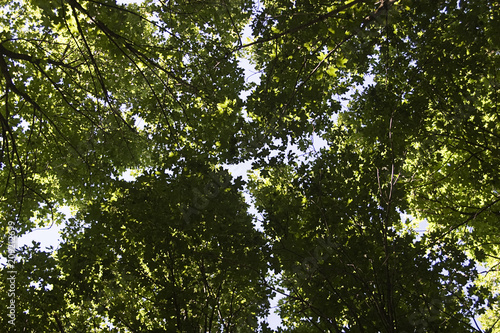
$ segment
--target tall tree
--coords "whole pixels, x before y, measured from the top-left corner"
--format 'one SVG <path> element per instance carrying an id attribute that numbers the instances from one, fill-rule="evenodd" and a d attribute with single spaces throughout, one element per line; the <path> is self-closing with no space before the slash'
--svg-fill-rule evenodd
<path id="1" fill-rule="evenodd" d="M 36 244 L 18 249 L 19 261 L 2 271 L 16 271 L 16 297 L 1 292 L 2 305 L 16 301 L 16 326 L 8 323 L 9 308 L 1 307 L 3 327 L 28 331 L 231 332 L 272 331 L 267 324 L 257 322 L 269 312 L 269 298 L 278 293 L 283 296 L 278 308 L 285 332 L 451 332 L 500 331 L 499 283 L 499 92 L 500 5 L 494 1 L 412 0 L 293 1 L 148 1 L 123 6 L 111 0 L 0 1 L 0 121 L 2 127 L 0 161 L 0 229 L 20 236 L 38 227 L 64 222 L 63 241 L 57 249 L 45 251 Z M 247 56 L 261 74 L 258 84 L 246 84 L 238 59 Z M 253 161 L 250 182 L 231 176 L 223 165 Z M 416 222 L 401 217 L 403 212 L 430 224 L 426 233 L 416 232 Z M 58 208 L 71 205 L 78 213 L 66 222 Z M 242 194 L 251 195 L 259 212 L 254 217 Z M 137 177 L 131 182 L 119 180 L 126 170 L 135 170 Z M 254 39 L 243 42 L 243 30 L 250 23 Z M 323 138 L 325 147 L 315 150 L 314 138 Z M 11 280 L 1 279 L 2 290 L 9 290 Z M 7 237 L 1 248 L 6 258 L 9 250 Z M 480 263 L 487 272 L 477 272 Z"/>
<path id="2" fill-rule="evenodd" d="M 468 323 L 471 318 L 484 312 L 480 304 L 470 305 L 471 313 L 461 312 L 460 306 L 476 298 L 495 308 L 498 284 L 498 215 L 499 210 L 498 181 L 498 25 L 497 4 L 482 0 L 471 4 L 453 1 L 381 1 L 376 6 L 364 1 L 334 4 L 318 2 L 289 2 L 269 1 L 253 23 L 257 37 L 253 45 L 255 62 L 263 71 L 261 82 L 250 97 L 254 120 L 262 129 L 285 142 L 297 143 L 304 153 L 315 135 L 323 136 L 329 147 L 314 155 L 313 159 L 298 166 L 285 153 L 263 160 L 252 189 L 263 216 L 263 222 L 277 257 L 282 258 L 277 270 L 282 271 L 284 299 L 282 314 L 289 329 L 310 331 L 314 325 L 320 331 L 408 331 L 479 330 Z M 489 286 L 492 290 L 483 294 L 485 284 L 479 284 L 464 294 L 459 291 L 469 283 L 474 284 L 475 274 L 469 264 L 474 260 L 488 263 Z M 407 223 L 399 218 L 399 212 L 406 212 L 430 223 L 433 231 L 421 239 L 407 230 Z M 433 301 L 447 308 L 434 309 L 434 315 L 428 313 L 415 322 L 412 310 L 431 307 Z M 427 283 L 425 293 L 413 280 L 408 287 L 404 279 L 410 270 Z M 451 272 L 462 272 L 451 279 L 458 287 L 452 294 L 441 286 Z M 484 317 L 489 329 L 498 329 L 497 315 L 491 308 Z M 347 110 L 340 113 L 337 126 L 331 119 L 342 108 L 340 100 L 351 95 Z M 416 305 L 413 295 L 434 295 Z M 327 253 L 316 239 L 333 244 Z M 409 258 L 401 260 L 404 251 L 412 251 Z M 454 263 L 446 262 L 450 250 Z"/>

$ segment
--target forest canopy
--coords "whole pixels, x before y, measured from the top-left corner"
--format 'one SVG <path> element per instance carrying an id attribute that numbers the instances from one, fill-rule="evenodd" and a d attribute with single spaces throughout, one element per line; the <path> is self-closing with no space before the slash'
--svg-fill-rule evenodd
<path id="1" fill-rule="evenodd" d="M 147 0 L 127 4 L 111 0 L 0 0 L 0 217 L 2 265 L 0 323 L 9 332 L 500 332 L 500 108 L 500 5 L 497 1 L 409 0 L 350 1 L 218 0 Z M 60 225 L 62 242 L 55 248 L 43 248 L 36 242 L 16 248 L 14 240 L 35 230 Z M 234 176 L 230 171 L 237 165 L 250 165 L 246 178 Z M 264 319 L 276 310 L 282 323 L 277 329 Z M 75 214 L 68 218 L 61 210 L 69 206 Z M 270 299 L 280 296 L 277 308 L 270 307 Z M 134 178 L 125 180 L 122 175 L 132 172 Z"/>

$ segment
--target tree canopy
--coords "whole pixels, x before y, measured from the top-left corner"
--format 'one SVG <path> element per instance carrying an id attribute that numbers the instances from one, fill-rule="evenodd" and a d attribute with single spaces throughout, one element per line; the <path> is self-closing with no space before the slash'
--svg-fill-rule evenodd
<path id="1" fill-rule="evenodd" d="M 0 321 L 7 332 L 400 332 L 500 332 L 500 167 L 500 4 L 495 1 L 420 0 L 340 1 L 227 0 L 143 1 L 125 4 L 112 0 L 0 0 L 0 228 L 5 235 L 0 244 L 3 258 L 18 257 L 2 265 Z M 37 242 L 13 250 L 13 240 L 38 228 L 63 224 L 62 241 L 57 248 L 42 249 Z M 269 300 L 278 295 L 281 327 L 274 329 L 264 319 L 272 310 Z M 240 163 L 251 163 L 247 178 L 234 177 L 229 170 Z M 259 76 L 255 83 L 247 80 L 242 60 L 249 61 Z M 67 219 L 60 209 L 70 206 L 76 214 Z M 132 170 L 133 180 L 121 177 Z"/>

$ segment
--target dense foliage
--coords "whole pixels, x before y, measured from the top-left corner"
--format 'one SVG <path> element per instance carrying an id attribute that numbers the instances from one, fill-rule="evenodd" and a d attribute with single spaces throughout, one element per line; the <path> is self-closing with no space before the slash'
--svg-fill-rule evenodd
<path id="1" fill-rule="evenodd" d="M 281 296 L 277 310 L 283 324 L 275 332 L 500 332 L 500 178 L 500 5 L 497 1 L 416 0 L 288 1 L 279 0 L 147 1 L 125 5 L 112 0 L 1 0 L 0 5 L 0 227 L 5 236 L 0 244 L 7 262 L 2 269 L 0 321 L 7 332 L 274 332 L 263 319 L 269 314 L 271 297 Z M 43 249 L 36 243 L 20 247 L 12 259 L 14 238 L 53 224 L 64 224 L 61 244 L 55 249 Z M 257 82 L 246 81 L 241 59 L 248 59 L 259 74 Z M 229 171 L 235 164 L 252 162 L 247 178 L 233 177 Z M 60 209 L 68 205 L 77 213 L 67 219 Z M 131 170 L 136 177 L 127 181 L 121 176 Z M 251 198 L 255 211 L 244 198 Z"/>

